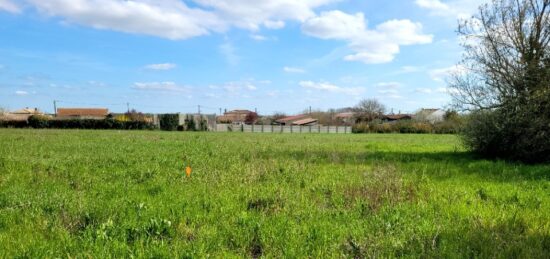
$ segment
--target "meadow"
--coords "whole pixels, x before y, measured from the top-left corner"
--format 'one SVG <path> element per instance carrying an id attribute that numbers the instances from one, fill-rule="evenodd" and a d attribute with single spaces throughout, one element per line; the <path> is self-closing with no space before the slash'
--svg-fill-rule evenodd
<path id="1" fill-rule="evenodd" d="M 338 257 L 519 258 L 547 258 L 550 254 L 550 165 L 532 165 L 479 159 L 462 148 L 458 138 L 453 135 L 365 134 L 271 134 L 64 130 L 0 129 L 0 258 L 83 257 L 107 258 L 130 257 L 178 258 L 183 257 L 311 257 L 315 258 Z M 189 164 L 194 169 L 190 178 L 186 177 L 184 168 Z"/>

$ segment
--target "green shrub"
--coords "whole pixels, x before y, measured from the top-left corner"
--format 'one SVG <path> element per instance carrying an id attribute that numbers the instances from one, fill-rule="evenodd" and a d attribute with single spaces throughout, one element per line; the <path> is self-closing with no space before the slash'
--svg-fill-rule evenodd
<path id="1" fill-rule="evenodd" d="M 90 119 L 52 119 L 42 116 L 32 116 L 26 121 L 0 121 L 0 127 L 13 128 L 26 128 L 30 127 L 35 128 L 44 128 L 67 129 L 109 129 L 132 130 L 156 129 L 154 124 L 142 121 L 118 121 L 111 118 L 107 118 L 102 120 Z"/>
<path id="2" fill-rule="evenodd" d="M 185 121 L 185 130 L 190 131 L 195 131 L 197 130 L 195 121 L 193 117 L 188 115 Z"/>
<path id="3" fill-rule="evenodd" d="M 370 133 L 369 126 L 367 123 L 359 123 L 352 126 L 352 133 Z"/>
<path id="4" fill-rule="evenodd" d="M 27 121 L 29 126 L 33 128 L 48 128 L 49 124 L 49 118 L 41 115 L 33 115 L 29 117 Z"/>
<path id="5" fill-rule="evenodd" d="M 163 115 L 159 115 L 160 124 L 160 128 L 161 130 L 170 131 L 176 131 L 179 124 L 179 114 L 161 114 Z"/>
<path id="6" fill-rule="evenodd" d="M 550 121 L 548 118 L 538 118 L 530 113 L 519 111 L 515 114 L 501 109 L 492 111 L 477 111 L 471 114 L 465 127 L 461 134 L 464 145 L 471 150 L 485 157 L 517 160 L 530 163 L 550 161 L 550 125 L 544 121 Z"/>

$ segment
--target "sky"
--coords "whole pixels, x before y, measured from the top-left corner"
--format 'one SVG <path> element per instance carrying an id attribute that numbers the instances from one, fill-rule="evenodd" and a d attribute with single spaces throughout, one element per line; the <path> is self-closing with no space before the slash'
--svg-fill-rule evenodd
<path id="1" fill-rule="evenodd" d="M 421 108 L 445 108 L 450 101 L 446 81 L 447 73 L 455 70 L 463 52 L 456 32 L 459 19 L 470 17 L 482 1 L 472 0 L 198 0 L 0 0 L 0 107 L 11 110 L 34 106 L 46 112 L 53 112 L 53 102 L 57 99 L 57 107 L 105 107 L 114 112 L 124 112 L 128 107 L 144 112 L 197 112 L 200 104 L 202 113 L 219 113 L 220 109 L 256 109 L 261 114 L 280 112 L 291 114 L 299 113 L 310 107 L 315 110 L 355 106 L 363 98 L 376 98 L 394 112 L 411 113 Z"/>

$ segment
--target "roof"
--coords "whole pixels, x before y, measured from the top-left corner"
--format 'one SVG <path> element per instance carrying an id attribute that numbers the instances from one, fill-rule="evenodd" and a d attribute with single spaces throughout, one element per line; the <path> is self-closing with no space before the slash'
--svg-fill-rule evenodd
<path id="1" fill-rule="evenodd" d="M 11 112 L 13 114 L 40 114 L 41 112 L 36 108 L 25 108 L 23 109 L 22 109 Z"/>
<path id="2" fill-rule="evenodd" d="M 410 119 L 412 118 L 412 115 L 408 114 L 398 114 L 396 115 L 385 115 L 384 117 L 387 119 L 393 120 Z"/>
<path id="3" fill-rule="evenodd" d="M 319 120 L 311 118 L 310 118 L 307 118 L 303 119 L 296 121 L 291 124 L 295 125 L 305 125 L 317 122 Z"/>
<path id="4" fill-rule="evenodd" d="M 356 114 L 352 112 L 342 112 L 344 113 L 340 113 L 335 116 L 338 118 L 351 118 Z"/>
<path id="5" fill-rule="evenodd" d="M 57 111 L 57 116 L 88 116 L 99 117 L 103 117 L 108 115 L 108 109 L 104 108 L 58 108 Z"/>
<path id="6" fill-rule="evenodd" d="M 289 116 L 279 119 L 275 122 L 284 123 L 294 121 L 295 121 L 308 117 L 308 115 L 300 114 L 302 115 Z"/>
<path id="7" fill-rule="evenodd" d="M 233 110 L 231 111 L 223 113 L 226 115 L 229 114 L 246 114 L 253 113 L 252 111 L 248 110 Z"/>

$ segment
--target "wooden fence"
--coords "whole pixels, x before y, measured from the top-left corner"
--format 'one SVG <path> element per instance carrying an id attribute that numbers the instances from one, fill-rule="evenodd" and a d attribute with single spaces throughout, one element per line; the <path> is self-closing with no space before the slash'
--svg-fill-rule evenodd
<path id="1" fill-rule="evenodd" d="M 310 126 L 297 126 L 265 125 L 243 125 L 221 124 L 216 124 L 216 132 L 238 132 L 261 133 L 320 133 L 343 134 L 352 133 L 352 130 L 350 126 L 322 126 L 318 125 Z"/>

